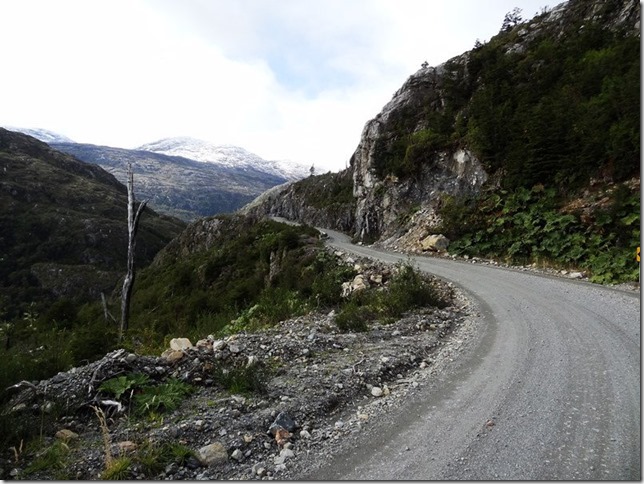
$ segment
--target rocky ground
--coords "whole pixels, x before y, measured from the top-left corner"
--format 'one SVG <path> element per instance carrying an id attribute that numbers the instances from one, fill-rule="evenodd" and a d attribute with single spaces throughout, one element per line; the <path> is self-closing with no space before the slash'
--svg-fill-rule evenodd
<path id="1" fill-rule="evenodd" d="M 451 304 L 443 309 L 425 308 L 409 313 L 392 324 L 375 324 L 365 333 L 343 333 L 338 330 L 331 313 L 319 312 L 284 321 L 275 327 L 253 333 L 242 332 L 220 339 L 208 336 L 193 345 L 181 339 L 172 340 L 172 348 L 159 357 L 135 355 L 119 349 L 98 361 L 35 384 L 24 382 L 7 410 L 25 418 L 38 418 L 57 409 L 60 415 L 51 427 L 44 427 L 40 450 L 11 449 L 2 453 L 0 473 L 4 478 L 27 479 L 95 479 L 105 477 L 106 458 L 130 457 L 120 477 L 130 479 L 294 479 L 306 474 L 314 462 L 351 447 L 351 437 L 367 430 L 443 370 L 472 339 L 478 323 L 475 309 L 453 285 L 434 278 L 433 285 Z M 153 412 L 145 417 L 133 415 L 127 391 L 117 398 L 98 387 L 111 378 L 141 373 L 152 382 L 168 382 L 172 377 L 191 385 L 194 390 L 173 412 Z M 175 443 L 193 451 L 194 455 L 168 461 L 160 468 L 146 464 L 141 456 L 145 450 L 165 442 Z M 59 438 L 68 451 L 57 465 L 34 466 Z M 240 391 L 220 385 L 222 373 L 241 375 L 256 386 L 251 390 Z M 386 274 L 388 269 L 367 260 L 348 260 L 362 267 L 366 279 L 374 281 L 373 274 Z M 103 431 L 93 407 L 101 408 L 107 418 Z"/>

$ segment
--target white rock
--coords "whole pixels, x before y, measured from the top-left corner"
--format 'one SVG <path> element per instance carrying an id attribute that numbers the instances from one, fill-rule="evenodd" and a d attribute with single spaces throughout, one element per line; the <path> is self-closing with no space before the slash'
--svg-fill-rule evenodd
<path id="1" fill-rule="evenodd" d="M 175 351 L 178 351 L 183 350 L 189 348 L 193 346 L 189 339 L 187 338 L 173 338 L 170 342 L 170 348 Z"/>
<path id="2" fill-rule="evenodd" d="M 381 388 L 373 386 L 371 390 L 371 394 L 375 397 L 380 397 L 383 395 L 383 391 Z"/>

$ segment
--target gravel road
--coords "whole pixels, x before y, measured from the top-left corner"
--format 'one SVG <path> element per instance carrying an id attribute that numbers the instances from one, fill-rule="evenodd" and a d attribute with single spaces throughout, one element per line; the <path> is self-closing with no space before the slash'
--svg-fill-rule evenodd
<path id="1" fill-rule="evenodd" d="M 406 403 L 404 408 L 358 437 L 354 446 L 316 468 L 302 478 L 320 480 L 344 479 L 427 480 L 641 480 L 640 389 L 640 294 L 581 282 L 506 269 L 428 257 L 410 257 L 417 268 L 454 282 L 476 301 L 484 324 L 469 348 L 447 372 Z M 388 262 L 410 260 L 407 256 L 350 244 L 346 235 L 326 230 L 330 246 Z"/>

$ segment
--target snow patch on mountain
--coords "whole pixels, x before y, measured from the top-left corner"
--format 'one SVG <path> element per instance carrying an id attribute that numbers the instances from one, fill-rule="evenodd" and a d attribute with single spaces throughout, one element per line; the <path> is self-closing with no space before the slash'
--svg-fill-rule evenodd
<path id="1" fill-rule="evenodd" d="M 189 137 L 174 137 L 163 139 L 140 146 L 138 150 L 154 152 L 174 156 L 178 156 L 202 162 L 213 163 L 232 168 L 252 169 L 283 177 L 289 180 L 295 180 L 303 178 L 310 174 L 310 167 L 301 163 L 288 160 L 266 160 L 240 147 L 232 145 L 216 145 L 202 140 Z"/>
<path id="2" fill-rule="evenodd" d="M 48 143 L 75 143 L 72 139 L 60 134 L 49 130 L 38 128 L 24 128 L 9 126 L 5 126 L 6 130 L 22 133 L 31 136 L 43 142 Z"/>

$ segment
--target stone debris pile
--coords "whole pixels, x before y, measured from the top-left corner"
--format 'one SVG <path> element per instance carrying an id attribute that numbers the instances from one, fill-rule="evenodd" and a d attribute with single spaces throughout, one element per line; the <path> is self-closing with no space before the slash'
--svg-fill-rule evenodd
<path id="1" fill-rule="evenodd" d="M 54 428 L 47 430 L 51 436 L 62 429 L 77 435 L 79 453 L 70 465 L 70 470 L 78 479 L 96 479 L 104 467 L 98 424 L 92 405 L 104 409 L 116 455 L 134 453 L 145 442 L 178 442 L 193 450 L 194 456 L 181 465 L 169 465 L 157 475 L 147 475 L 136 467 L 130 470 L 132 479 L 284 479 L 309 456 L 336 445 L 338 441 L 365 428 L 396 401 L 415 391 L 435 370 L 437 358 L 450 360 L 465 341 L 447 337 L 471 318 L 468 301 L 448 283 L 434 281 L 453 303 L 444 309 L 426 308 L 409 313 L 392 324 L 374 323 L 367 332 L 342 333 L 334 322 L 334 312 L 317 312 L 283 321 L 274 327 L 253 333 L 241 332 L 225 337 L 208 336 L 195 342 L 183 337 L 173 338 L 161 356 L 141 356 L 122 350 L 115 351 L 94 363 L 18 389 L 7 411 L 37 416 L 54 401 L 63 411 Z M 142 373 L 154 384 L 176 379 L 195 389 L 177 409 L 166 413 L 156 422 L 132 417 L 128 400 L 99 392 L 101 384 L 112 377 Z M 351 259 L 365 284 L 386 285 L 395 268 Z M 225 378 L 232 375 L 252 380 L 257 375 L 257 387 L 236 390 L 246 381 L 225 384 Z M 0 463 L 0 468 L 11 467 L 11 463 Z"/>

